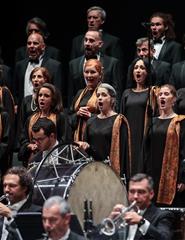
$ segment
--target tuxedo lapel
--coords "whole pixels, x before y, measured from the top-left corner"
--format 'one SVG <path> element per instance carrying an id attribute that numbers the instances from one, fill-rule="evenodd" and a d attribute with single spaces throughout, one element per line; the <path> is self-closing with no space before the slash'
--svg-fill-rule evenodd
<path id="1" fill-rule="evenodd" d="M 163 59 L 166 54 L 167 50 L 167 49 L 169 45 L 168 41 L 165 40 L 165 42 L 162 47 L 159 55 L 158 59 Z"/>

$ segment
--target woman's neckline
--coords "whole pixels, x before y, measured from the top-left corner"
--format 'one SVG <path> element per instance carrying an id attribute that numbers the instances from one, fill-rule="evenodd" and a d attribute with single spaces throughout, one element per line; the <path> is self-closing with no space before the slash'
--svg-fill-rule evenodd
<path id="1" fill-rule="evenodd" d="M 118 113 L 115 112 L 105 115 L 98 114 L 97 117 L 100 119 L 105 119 L 113 116 L 117 114 Z"/>
<path id="2" fill-rule="evenodd" d="M 148 88 L 140 89 L 132 88 L 132 91 L 138 93 L 148 91 Z"/>
<path id="3" fill-rule="evenodd" d="M 174 113 L 171 113 L 165 116 L 160 116 L 157 118 L 162 119 L 169 119 L 173 118 L 177 116 L 177 114 L 173 112 Z"/>

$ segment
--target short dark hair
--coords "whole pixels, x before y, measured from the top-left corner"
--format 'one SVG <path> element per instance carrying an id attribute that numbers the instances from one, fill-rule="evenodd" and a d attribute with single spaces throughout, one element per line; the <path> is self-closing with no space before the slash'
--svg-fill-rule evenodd
<path id="1" fill-rule="evenodd" d="M 52 94 L 52 97 L 51 108 L 50 112 L 54 113 L 58 113 L 63 111 L 63 106 L 61 93 L 60 93 L 59 89 L 52 84 L 50 83 L 45 83 L 41 86 L 40 86 L 36 94 L 36 101 L 35 99 L 37 106 L 39 106 L 38 101 L 39 93 L 42 88 L 46 88 L 50 90 Z"/>
<path id="2" fill-rule="evenodd" d="M 19 178 L 19 182 L 21 186 L 21 187 L 25 187 L 27 188 L 26 193 L 27 194 L 31 193 L 31 192 L 33 189 L 33 182 L 31 173 L 29 173 L 25 167 L 18 166 L 14 166 L 14 167 L 8 169 L 4 176 L 3 177 L 3 181 L 5 177 L 5 176 L 9 174 L 13 175 L 17 175 Z"/>
<path id="3" fill-rule="evenodd" d="M 26 34 L 29 35 L 29 24 L 34 24 L 39 28 L 40 32 L 43 36 L 46 40 L 47 39 L 49 35 L 49 32 L 48 31 L 46 22 L 42 19 L 38 17 L 33 17 L 32 19 L 28 20 L 26 27 Z"/>
<path id="4" fill-rule="evenodd" d="M 50 136 L 52 132 L 53 133 L 56 135 L 57 132 L 55 123 L 51 120 L 45 117 L 44 118 L 40 118 L 33 124 L 32 129 L 33 132 L 38 132 L 42 129 L 44 130 L 44 134 L 47 136 Z"/>
<path id="5" fill-rule="evenodd" d="M 91 7 L 87 10 L 87 14 L 88 16 L 89 12 L 94 11 L 99 11 L 101 14 L 102 21 L 103 19 L 105 22 L 106 18 L 106 12 L 102 7 L 98 6 L 93 6 Z"/>
<path id="6" fill-rule="evenodd" d="M 145 179 L 149 182 L 148 183 L 149 190 L 153 190 L 154 185 L 154 181 L 153 181 L 152 177 L 144 173 L 138 173 L 134 175 L 130 178 L 130 182 L 139 182 Z"/>

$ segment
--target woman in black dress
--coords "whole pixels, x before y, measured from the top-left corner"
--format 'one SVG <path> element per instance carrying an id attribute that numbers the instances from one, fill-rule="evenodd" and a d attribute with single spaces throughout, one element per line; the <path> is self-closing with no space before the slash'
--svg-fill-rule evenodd
<path id="1" fill-rule="evenodd" d="M 97 102 L 100 113 L 98 115 L 91 118 L 87 121 L 87 124 L 84 137 L 85 142 L 78 142 L 80 146 L 85 150 L 97 161 L 102 161 L 109 160 L 111 166 L 115 172 L 121 176 L 125 175 L 129 178 L 131 165 L 130 158 L 130 132 L 127 120 L 124 116 L 115 112 L 116 92 L 114 88 L 110 85 L 105 83 L 101 83 L 96 90 Z"/>
<path id="2" fill-rule="evenodd" d="M 70 128 L 68 123 L 68 119 L 66 115 L 63 111 L 61 96 L 61 95 L 57 88 L 53 85 L 49 83 L 44 83 L 38 90 L 36 96 L 36 102 L 37 108 L 36 112 L 31 115 L 31 116 L 27 118 L 24 128 L 22 130 L 20 138 L 20 150 L 18 156 L 19 160 L 24 162 L 26 167 L 29 160 L 37 150 L 37 146 L 35 142 L 33 141 L 32 140 L 32 130 L 31 130 L 34 123 L 40 118 L 46 117 L 51 120 L 56 124 L 57 130 L 57 140 L 62 143 L 67 143 L 72 140 L 71 139 L 71 133 Z"/>
<path id="3" fill-rule="evenodd" d="M 130 77 L 132 84 L 132 88 L 124 90 L 122 97 L 120 111 L 127 119 L 130 127 L 131 135 L 131 145 L 132 161 L 132 165 L 131 174 L 133 175 L 139 172 L 143 172 L 142 148 L 143 138 L 147 127 L 150 122 L 151 116 L 156 110 L 156 98 L 155 93 L 158 89 L 149 85 L 154 82 L 155 77 L 152 66 L 149 63 L 147 58 L 141 59 L 143 58 L 137 58 L 132 62 L 130 70 Z"/>
<path id="4" fill-rule="evenodd" d="M 148 130 L 145 140 L 144 148 L 145 158 L 145 172 L 153 177 L 155 186 L 154 185 L 155 196 L 154 200 L 161 206 L 170 206 L 185 207 L 185 168 L 184 164 L 185 154 L 185 115 L 178 115 L 174 112 L 173 107 L 176 100 L 176 89 L 171 85 L 167 84 L 162 86 L 158 94 L 158 103 L 160 115 L 153 119 L 153 123 Z"/>
<path id="5" fill-rule="evenodd" d="M 101 82 L 103 78 L 103 68 L 102 64 L 99 60 L 93 59 L 89 59 L 89 60 L 85 62 L 83 76 L 84 74 L 84 79 L 86 80 L 87 84 L 86 88 L 79 90 L 74 98 L 69 114 L 70 116 L 70 121 L 72 129 L 74 133 L 74 140 L 77 141 L 82 141 L 83 139 L 84 130 L 86 125 L 87 120 L 94 114 L 98 113 L 98 108 L 96 103 L 97 101 L 96 94 L 96 90 L 98 86 Z"/>

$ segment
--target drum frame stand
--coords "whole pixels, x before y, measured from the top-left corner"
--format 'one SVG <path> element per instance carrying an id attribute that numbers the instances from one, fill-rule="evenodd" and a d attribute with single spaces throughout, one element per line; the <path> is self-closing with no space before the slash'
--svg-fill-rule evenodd
<path id="1" fill-rule="evenodd" d="M 51 195 L 54 190 L 57 186 L 63 182 L 66 182 L 66 180 L 71 179 L 68 181 L 68 185 L 64 192 L 63 197 L 65 197 L 67 192 L 68 188 L 75 179 L 75 174 L 79 171 L 80 167 L 76 169 L 76 170 L 70 177 L 68 176 L 64 176 L 60 177 L 59 175 L 56 167 L 57 163 L 53 160 L 45 166 L 52 166 L 54 170 L 55 176 L 55 177 L 47 179 L 40 180 L 36 180 L 42 167 L 49 157 L 50 155 L 55 159 L 61 160 L 66 164 L 76 164 L 84 162 L 84 164 L 93 160 L 91 159 L 87 161 L 87 157 L 84 153 L 80 151 L 78 145 L 75 143 L 71 143 L 69 144 L 59 144 L 57 145 L 47 153 L 45 157 L 39 163 L 36 170 L 35 175 L 33 178 L 33 183 L 34 187 L 36 186 L 42 197 L 45 202 L 46 198 L 43 193 L 39 184 L 45 181 L 56 181 L 54 187 L 53 185 Z M 75 159 L 74 154 L 75 153 L 79 154 L 82 157 L 78 159 Z M 55 150 L 61 148 L 59 147 L 63 148 L 58 152 L 58 154 L 55 153 Z M 59 156 L 64 152 L 67 156 L 66 157 L 62 156 L 63 157 Z M 68 155 L 68 158 L 70 154 L 70 161 L 67 157 Z"/>

